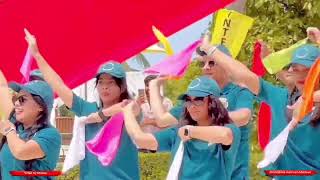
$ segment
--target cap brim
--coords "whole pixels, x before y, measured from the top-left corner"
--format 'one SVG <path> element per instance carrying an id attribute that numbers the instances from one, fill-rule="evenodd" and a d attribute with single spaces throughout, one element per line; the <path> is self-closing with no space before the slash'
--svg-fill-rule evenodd
<path id="1" fill-rule="evenodd" d="M 107 74 L 113 77 L 120 78 L 120 79 L 125 77 L 123 76 L 119 76 L 119 75 L 108 72 L 100 72 L 96 74 L 96 78 L 101 75 L 103 74 Z"/>
<path id="2" fill-rule="evenodd" d="M 306 60 L 302 60 L 300 59 L 298 60 L 293 60 L 290 65 L 295 64 L 297 64 L 305 66 L 309 68 L 316 62 L 314 61 Z"/>
<path id="3" fill-rule="evenodd" d="M 23 86 L 20 84 L 16 82 L 9 82 L 8 87 L 9 85 L 9 89 L 10 87 L 13 91 L 18 92 L 22 89 Z"/>
<path id="4" fill-rule="evenodd" d="M 194 91 L 188 91 L 187 93 L 183 94 L 178 97 L 179 100 L 184 100 L 187 99 L 185 98 L 189 96 L 198 97 L 204 97 L 212 95 L 204 92 Z"/>

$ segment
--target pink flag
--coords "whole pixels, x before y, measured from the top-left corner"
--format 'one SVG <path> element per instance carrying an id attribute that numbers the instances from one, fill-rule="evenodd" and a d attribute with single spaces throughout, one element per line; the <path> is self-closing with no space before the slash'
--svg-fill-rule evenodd
<path id="1" fill-rule="evenodd" d="M 149 68 L 144 71 L 146 73 L 163 75 L 177 77 L 182 77 L 185 73 L 191 61 L 191 58 L 193 53 L 200 44 L 202 42 L 199 40 L 193 43 L 184 50 L 177 54 L 169 57 L 157 64 Z"/>
<path id="2" fill-rule="evenodd" d="M 120 145 L 122 130 L 124 122 L 124 118 L 123 113 L 119 113 L 113 116 L 112 116 L 110 120 L 106 123 L 105 124 L 95 137 L 91 140 L 86 142 L 86 146 L 90 152 L 97 156 L 102 165 L 106 166 L 110 165 L 116 156 L 117 153 L 120 146 Z"/>
<path id="3" fill-rule="evenodd" d="M 29 50 L 29 48 L 28 48 L 25 55 L 23 62 L 20 68 L 20 71 L 23 76 L 23 80 L 21 81 L 28 82 L 29 80 L 30 75 L 31 71 L 31 68 L 33 60 L 32 56 Z"/>

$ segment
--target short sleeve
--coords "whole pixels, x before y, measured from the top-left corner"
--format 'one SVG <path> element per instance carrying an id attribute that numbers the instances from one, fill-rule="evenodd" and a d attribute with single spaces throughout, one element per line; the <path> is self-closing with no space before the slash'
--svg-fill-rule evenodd
<path id="1" fill-rule="evenodd" d="M 242 108 L 247 108 L 251 110 L 253 109 L 253 106 L 254 96 L 249 90 L 245 89 L 241 89 L 237 95 L 237 99 L 236 104 L 235 106 L 236 110 Z"/>
<path id="2" fill-rule="evenodd" d="M 261 78 L 259 79 L 260 83 L 260 91 L 257 96 L 259 100 L 263 101 L 270 105 L 276 104 L 278 103 L 277 100 L 280 99 L 287 99 L 288 94 L 288 90 L 285 88 L 281 88 L 271 84 L 272 83 L 267 82 Z M 278 98 L 275 98 L 276 97 Z"/>
<path id="3" fill-rule="evenodd" d="M 45 159 L 52 160 L 58 159 L 61 145 L 61 136 L 57 129 L 56 129 L 52 127 L 50 128 L 46 128 L 39 131 L 33 136 L 32 140 L 33 140 L 38 143 L 45 155 Z"/>
<path id="4" fill-rule="evenodd" d="M 154 136 L 156 139 L 158 143 L 158 151 L 171 151 L 172 148 L 175 143 L 175 141 L 177 137 L 177 127 L 172 127 L 174 128 L 169 128 L 158 132 L 154 134 Z"/>
<path id="5" fill-rule="evenodd" d="M 75 94 L 73 94 L 73 98 L 72 107 L 70 110 L 74 112 L 78 117 L 85 116 L 87 116 L 94 112 L 95 112 L 99 109 L 98 108 L 96 104 L 97 103 L 91 103 L 87 101 L 86 101 L 80 97 Z"/>

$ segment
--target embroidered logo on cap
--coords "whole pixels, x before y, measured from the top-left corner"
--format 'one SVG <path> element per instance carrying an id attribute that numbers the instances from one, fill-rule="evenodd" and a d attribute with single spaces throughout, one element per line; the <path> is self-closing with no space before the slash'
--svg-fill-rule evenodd
<path id="1" fill-rule="evenodd" d="M 309 53 L 309 52 L 308 48 L 305 47 L 303 48 L 299 51 L 298 52 L 296 55 L 297 57 L 302 59 L 303 58 L 307 57 Z"/>
<path id="2" fill-rule="evenodd" d="M 110 71 L 114 69 L 114 63 L 109 63 L 105 65 L 102 69 L 102 70 L 106 71 Z"/>
<path id="3" fill-rule="evenodd" d="M 189 89 L 192 89 L 199 86 L 201 82 L 202 81 L 198 78 L 193 81 L 192 82 L 189 86 Z"/>

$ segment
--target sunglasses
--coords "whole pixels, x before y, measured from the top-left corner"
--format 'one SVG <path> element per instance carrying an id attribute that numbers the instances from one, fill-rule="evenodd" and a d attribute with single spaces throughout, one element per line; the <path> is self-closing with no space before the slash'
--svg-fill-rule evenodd
<path id="1" fill-rule="evenodd" d="M 193 106 L 191 105 L 197 106 L 201 106 L 205 103 L 204 102 L 205 97 L 197 97 L 192 100 L 189 98 L 188 97 L 185 101 L 185 105 L 187 108 Z"/>
<path id="2" fill-rule="evenodd" d="M 28 100 L 25 96 L 26 95 L 22 95 L 15 97 L 12 99 L 13 103 L 17 102 L 15 101 L 19 101 L 19 104 L 22 105 Z"/>
<path id="3" fill-rule="evenodd" d="M 201 50 L 200 47 L 197 47 L 196 49 L 196 53 L 200 56 L 207 56 L 207 53 L 206 52 Z"/>
<path id="4" fill-rule="evenodd" d="M 206 65 L 206 62 L 204 61 L 198 61 L 198 65 L 201 69 L 202 68 Z M 209 67 L 209 68 L 213 68 L 215 66 L 215 62 L 213 61 L 209 61 L 207 62 Z"/>

